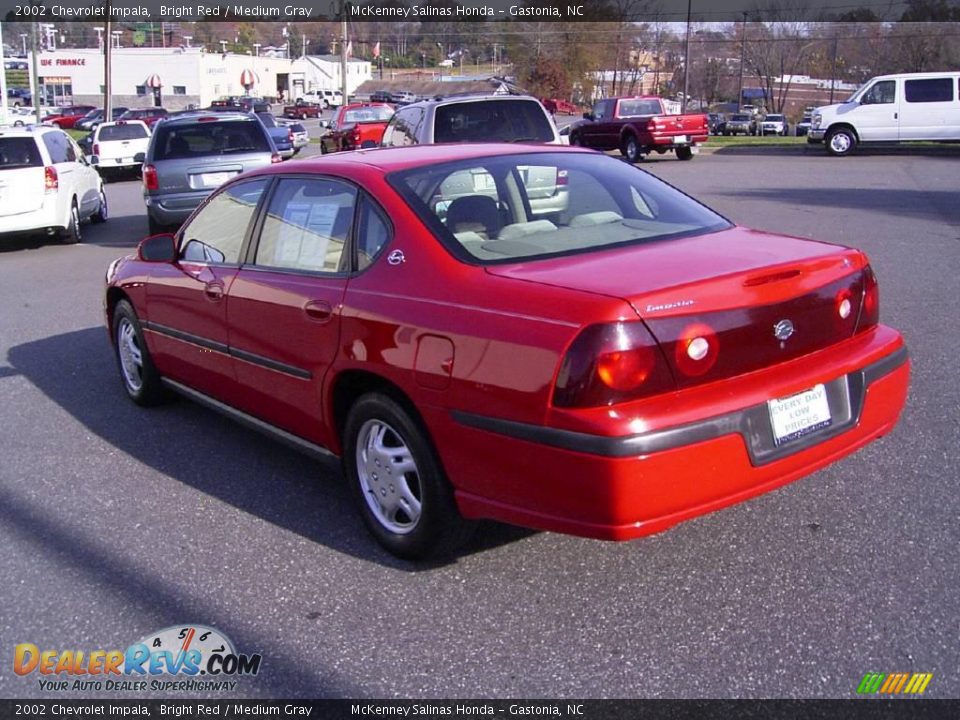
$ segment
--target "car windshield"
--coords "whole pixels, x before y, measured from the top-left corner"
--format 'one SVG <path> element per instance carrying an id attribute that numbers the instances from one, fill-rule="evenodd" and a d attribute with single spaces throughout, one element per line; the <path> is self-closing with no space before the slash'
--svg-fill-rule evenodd
<path id="1" fill-rule="evenodd" d="M 435 141 L 439 143 L 456 142 L 548 142 L 554 140 L 554 130 L 539 102 L 518 99 L 514 100 L 486 100 L 437 106 L 435 121 Z"/>
<path id="2" fill-rule="evenodd" d="M 508 262 L 580 252 L 590 252 L 626 244 L 665 241 L 672 238 L 709 233 L 731 227 L 725 219 L 647 173 L 614 158 L 589 153 L 546 153 L 492 156 L 392 173 L 388 179 L 445 245 L 464 261 L 486 263 Z"/>
<path id="3" fill-rule="evenodd" d="M 772 114 L 766 116 L 766 120 L 774 122 L 783 122 L 783 116 L 778 114 Z"/>
<path id="4" fill-rule="evenodd" d="M 128 140 L 146 138 L 149 134 L 144 126 L 138 124 L 124 124 L 122 125 L 100 126 L 98 138 L 99 142 Z"/>
<path id="5" fill-rule="evenodd" d="M 359 108 L 345 111 L 343 120 L 344 124 L 364 122 L 378 122 L 387 121 L 393 116 L 393 109 L 385 106 L 379 107 L 371 107 Z"/>
<path id="6" fill-rule="evenodd" d="M 29 167 L 38 167 L 44 165 L 35 140 L 31 137 L 0 137 L 0 170 Z"/>
<path id="7" fill-rule="evenodd" d="M 739 121 L 741 122 L 750 120 L 750 116 L 743 114 L 734 114 L 731 118 L 732 121 Z"/>
<path id="8" fill-rule="evenodd" d="M 663 114 L 659 100 L 647 99 L 645 100 L 621 100 L 619 106 L 619 117 L 636 117 Z"/>
<path id="9" fill-rule="evenodd" d="M 160 160 L 246 152 L 271 152 L 269 141 L 259 123 L 251 119 L 245 120 L 214 122 L 201 122 L 171 126 L 166 123 L 159 123 L 154 143 L 154 160 Z"/>

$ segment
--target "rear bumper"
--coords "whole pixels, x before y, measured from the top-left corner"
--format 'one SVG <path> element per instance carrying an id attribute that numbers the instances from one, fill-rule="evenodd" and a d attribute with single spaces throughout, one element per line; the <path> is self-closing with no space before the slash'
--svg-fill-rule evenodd
<path id="1" fill-rule="evenodd" d="M 0 234 L 24 234 L 44 231 L 51 228 L 61 228 L 66 226 L 67 218 L 59 215 L 56 199 L 52 195 L 46 197 L 42 206 L 36 210 L 12 215 L 0 216 Z"/>
<path id="2" fill-rule="evenodd" d="M 677 136 L 653 136 L 651 139 L 651 145 L 658 148 L 667 149 L 705 143 L 708 139 L 708 134 L 693 134 L 685 136 L 686 142 L 677 142 Z"/>
<path id="3" fill-rule="evenodd" d="M 145 195 L 144 198 L 148 214 L 153 220 L 160 224 L 169 225 L 182 223 L 216 188 L 194 192 L 165 195 Z"/>
<path id="4" fill-rule="evenodd" d="M 467 517 L 496 519 L 520 525 L 601 539 L 624 540 L 659 532 L 685 520 L 740 502 L 819 470 L 892 430 L 905 403 L 909 377 L 909 359 L 898 333 L 882 327 L 870 343 L 859 341 L 853 350 L 867 360 L 851 369 L 849 356 L 828 358 L 819 372 L 785 374 L 764 391 L 766 397 L 783 397 L 822 382 L 827 384 L 834 425 L 778 448 L 774 445 L 765 402 L 755 402 L 733 411 L 714 415 L 706 404 L 700 420 L 638 434 L 607 436 L 510 422 L 461 413 L 454 414 L 455 437 L 436 439 L 455 489 L 459 509 Z M 842 373 L 822 369 L 847 365 Z"/>

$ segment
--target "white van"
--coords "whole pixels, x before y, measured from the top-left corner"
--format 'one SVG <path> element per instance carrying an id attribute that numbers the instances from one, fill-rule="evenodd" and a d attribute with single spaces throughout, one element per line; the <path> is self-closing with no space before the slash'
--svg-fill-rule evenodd
<path id="1" fill-rule="evenodd" d="M 859 143 L 884 143 L 908 141 L 960 141 L 960 71 L 947 72 L 909 73 L 875 77 L 866 83 L 845 102 L 818 108 L 813 113 L 808 142 L 824 142 L 830 155 L 843 156 L 850 154 Z"/>

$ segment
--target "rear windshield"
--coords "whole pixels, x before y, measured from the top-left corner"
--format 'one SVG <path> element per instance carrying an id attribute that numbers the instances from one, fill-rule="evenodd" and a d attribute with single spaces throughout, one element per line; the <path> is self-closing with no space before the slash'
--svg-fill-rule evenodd
<path id="1" fill-rule="evenodd" d="M 636 117 L 662 114 L 662 109 L 658 100 L 647 99 L 649 100 L 624 100 L 620 101 L 619 110 L 619 117 L 623 118 L 628 117 Z"/>
<path id="2" fill-rule="evenodd" d="M 41 156 L 35 140 L 31 137 L 10 137 L 4 138 L 0 137 L 0 170 L 28 167 L 38 167 L 43 165 Z"/>
<path id="3" fill-rule="evenodd" d="M 731 120 L 736 121 L 747 121 L 751 119 L 750 116 L 743 114 L 736 114 L 731 117 Z"/>
<path id="4" fill-rule="evenodd" d="M 272 150 L 265 132 L 259 123 L 252 120 L 198 122 L 194 124 L 170 126 L 164 123 L 159 124 L 154 140 L 153 160 L 185 158 L 211 155 L 232 154 L 251 152 L 271 152 Z"/>
<path id="5" fill-rule="evenodd" d="M 360 108 L 346 111 L 344 116 L 343 123 L 378 122 L 388 121 L 392 117 L 393 113 L 392 108 L 384 106 L 382 107 L 374 107 Z"/>
<path id="6" fill-rule="evenodd" d="M 126 124 L 101 127 L 98 136 L 100 142 L 140 139 L 147 137 L 149 135 L 145 127 L 137 124 Z"/>
<path id="7" fill-rule="evenodd" d="M 617 159 L 594 153 L 523 153 L 465 160 L 393 173 L 387 178 L 444 244 L 457 256 L 470 263 L 512 262 L 564 254 L 592 252 L 619 245 L 666 241 L 670 239 L 713 232 L 730 227 L 728 221 L 653 176 Z"/>
<path id="8" fill-rule="evenodd" d="M 541 105 L 536 102 L 518 99 L 471 102 L 437 106 L 434 135 L 436 143 L 459 142 L 548 142 L 554 140 L 554 131 Z"/>

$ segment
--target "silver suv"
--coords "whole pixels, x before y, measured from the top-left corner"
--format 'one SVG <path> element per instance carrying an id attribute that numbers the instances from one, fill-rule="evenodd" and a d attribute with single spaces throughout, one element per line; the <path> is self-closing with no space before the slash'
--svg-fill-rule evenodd
<path id="1" fill-rule="evenodd" d="M 525 142 L 549 144 L 561 144 L 560 136 L 549 114 L 538 99 L 528 96 L 455 96 L 422 101 L 399 108 L 388 124 L 381 143 L 383 147 L 456 142 Z"/>
<path id="2" fill-rule="evenodd" d="M 211 113 L 201 112 L 169 117 L 156 125 L 145 157 L 137 156 L 144 162 L 142 173 L 150 234 L 158 234 L 173 226 L 179 226 L 207 196 L 228 179 L 243 172 L 282 161 L 266 129 L 255 116 L 244 113 Z"/>

